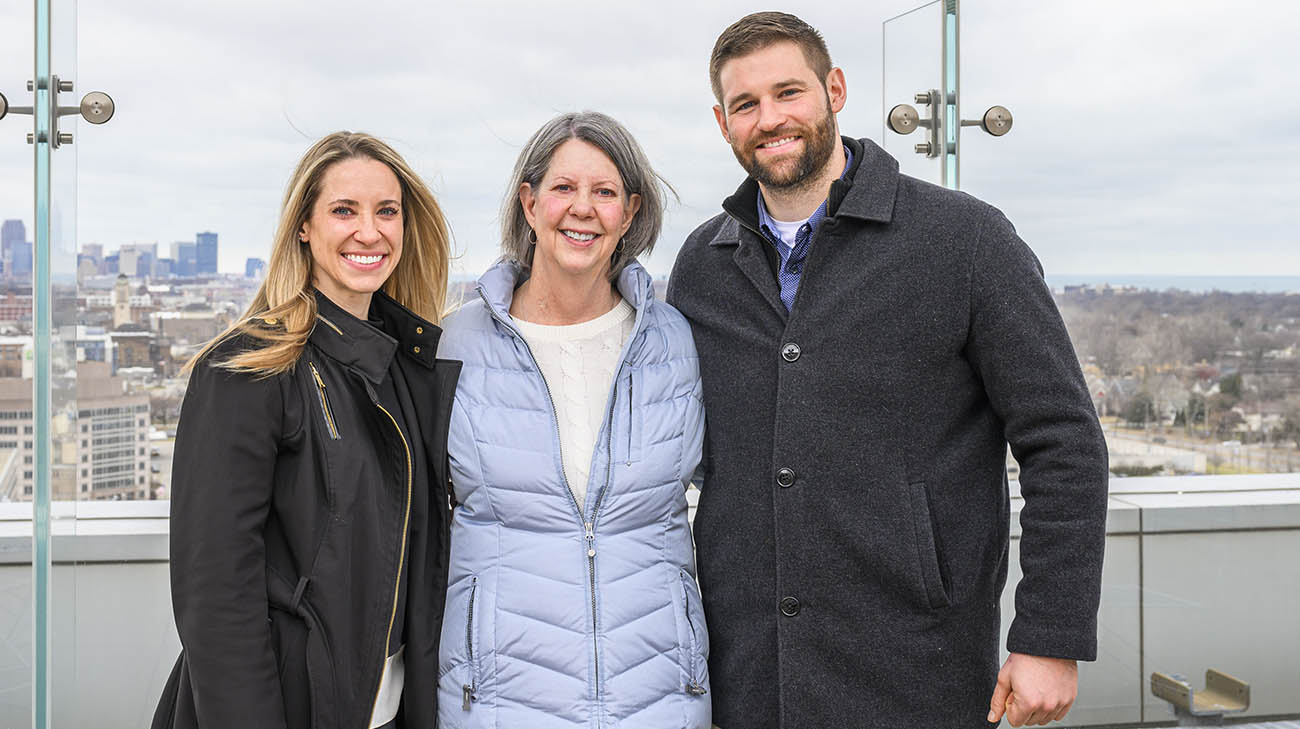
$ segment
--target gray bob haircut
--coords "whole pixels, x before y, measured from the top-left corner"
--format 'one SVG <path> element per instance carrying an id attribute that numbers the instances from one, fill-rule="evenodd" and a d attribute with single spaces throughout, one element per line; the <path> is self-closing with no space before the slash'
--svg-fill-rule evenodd
<path id="1" fill-rule="evenodd" d="M 541 182 L 557 149 L 569 139 L 580 139 L 605 152 L 619 172 L 626 196 L 640 195 L 640 207 L 623 239 L 623 250 L 613 253 L 609 276 L 612 281 L 636 257 L 651 250 L 660 233 L 665 206 L 664 188 L 673 191 L 666 181 L 654 171 L 642 149 L 625 127 L 608 115 L 592 111 L 564 113 L 551 119 L 533 134 L 523 149 L 516 163 L 501 209 L 501 241 L 504 258 L 515 261 L 526 271 L 531 268 L 534 247 L 529 238 L 530 228 L 519 198 L 519 190 L 525 182 L 535 189 Z"/>

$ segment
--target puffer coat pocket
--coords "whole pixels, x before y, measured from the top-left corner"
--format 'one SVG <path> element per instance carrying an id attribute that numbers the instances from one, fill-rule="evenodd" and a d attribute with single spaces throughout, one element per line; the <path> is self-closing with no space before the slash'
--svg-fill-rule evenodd
<path id="1" fill-rule="evenodd" d="M 645 406 L 637 404 L 636 397 L 644 397 L 642 391 L 641 374 L 639 368 L 628 366 L 626 378 L 621 378 L 617 386 L 615 407 L 617 411 L 613 423 L 615 435 L 612 445 L 614 462 L 627 466 L 631 466 L 642 459 L 642 449 Z"/>
<path id="2" fill-rule="evenodd" d="M 680 638 L 679 663 L 685 678 L 683 688 L 689 695 L 705 695 L 708 691 L 707 665 L 708 649 L 708 639 L 701 602 L 695 578 L 684 570 L 679 570 L 677 584 L 679 590 L 673 590 L 680 596 L 677 602 L 678 633 Z"/>
<path id="3" fill-rule="evenodd" d="M 467 682 L 462 686 L 463 701 L 462 710 L 469 711 L 472 707 L 472 703 L 477 700 L 478 681 L 478 660 L 476 656 L 475 610 L 478 587 L 478 577 L 472 578 L 466 613 L 466 633 L 465 637 L 467 661 L 469 669 Z"/>
<path id="4" fill-rule="evenodd" d="M 470 712 L 477 702 L 480 682 L 480 665 L 482 661 L 479 618 L 480 606 L 480 582 L 477 575 L 472 575 L 461 581 L 462 589 L 454 590 L 448 600 L 443 625 L 439 666 L 440 682 L 440 700 L 450 709 L 452 705 L 459 706 L 459 711 Z M 447 702 L 450 697 L 455 697 L 454 705 Z"/>

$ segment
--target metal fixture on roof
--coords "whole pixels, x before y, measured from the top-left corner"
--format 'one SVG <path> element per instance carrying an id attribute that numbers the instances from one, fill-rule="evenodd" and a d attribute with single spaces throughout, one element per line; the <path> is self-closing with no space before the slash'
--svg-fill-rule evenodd
<path id="1" fill-rule="evenodd" d="M 1158 672 L 1151 673 L 1151 690 L 1153 695 L 1169 702 L 1178 720 L 1178 726 L 1222 726 L 1225 714 L 1245 712 L 1250 702 L 1250 688 L 1248 683 L 1227 674 L 1208 668 L 1205 675 L 1205 689 L 1198 691 L 1193 689 L 1188 681 L 1179 674 L 1168 675 Z"/>

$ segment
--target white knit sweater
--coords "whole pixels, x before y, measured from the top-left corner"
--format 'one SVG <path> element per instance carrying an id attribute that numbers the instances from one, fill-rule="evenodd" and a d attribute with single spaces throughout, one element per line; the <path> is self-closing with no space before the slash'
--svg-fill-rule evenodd
<path id="1" fill-rule="evenodd" d="M 636 309 L 622 299 L 607 313 L 586 322 L 558 326 L 535 324 L 515 318 L 514 322 L 535 357 L 552 396 L 559 425 L 562 458 L 565 476 L 578 504 L 584 508 L 590 468 L 597 437 L 606 415 L 607 400 L 620 353 L 634 326 Z"/>

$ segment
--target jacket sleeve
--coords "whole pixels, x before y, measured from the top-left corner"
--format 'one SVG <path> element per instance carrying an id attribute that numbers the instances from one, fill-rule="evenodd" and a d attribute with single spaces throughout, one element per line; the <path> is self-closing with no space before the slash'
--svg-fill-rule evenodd
<path id="1" fill-rule="evenodd" d="M 1015 594 L 1016 614 L 1006 639 L 1009 652 L 1094 661 L 1107 506 L 1108 469 L 1106 444 L 1072 344 L 1036 258 L 1003 215 L 992 210 L 981 228 L 971 267 L 971 311 L 967 356 L 983 382 L 989 401 L 1004 425 L 1004 434 L 1021 469 L 1020 484 L 1024 505 L 1021 515 L 1020 563 L 1023 575 Z"/>
<path id="2" fill-rule="evenodd" d="M 703 402 L 703 392 L 699 377 L 699 356 L 694 360 L 695 383 L 691 393 L 692 401 L 690 408 L 683 447 L 683 467 L 691 467 L 684 477 L 684 486 L 692 484 L 703 491 L 706 475 L 709 471 L 707 430 Z M 694 242 L 700 233 L 698 229 L 689 236 L 674 266 L 666 291 L 665 302 L 681 313 L 682 293 L 682 281 L 688 274 L 691 264 L 683 259 L 689 256 L 686 249 L 699 243 Z M 693 328 L 687 318 L 687 325 L 691 332 L 691 349 L 696 351 Z"/>
<path id="3" fill-rule="evenodd" d="M 266 586 L 267 565 L 263 533 L 271 503 L 273 479 L 283 416 L 283 403 L 278 378 L 257 379 L 215 368 L 206 360 L 195 367 L 182 408 L 176 436 L 172 482 L 170 556 L 173 605 L 178 632 L 186 654 L 199 726 L 283 729 L 286 723 L 277 665 L 271 641 Z"/>

